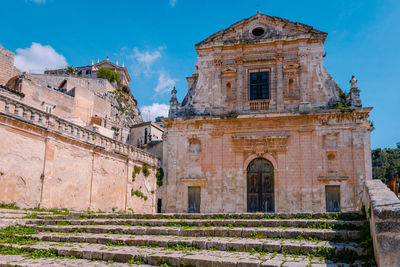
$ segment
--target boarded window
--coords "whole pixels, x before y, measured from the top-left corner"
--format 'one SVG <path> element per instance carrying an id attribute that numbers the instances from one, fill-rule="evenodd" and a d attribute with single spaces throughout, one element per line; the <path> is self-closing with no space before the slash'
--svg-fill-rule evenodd
<path id="1" fill-rule="evenodd" d="M 200 213 L 200 187 L 196 186 L 192 186 L 194 187 L 188 187 L 188 213 Z"/>
<path id="2" fill-rule="evenodd" d="M 327 212 L 339 212 L 340 210 L 340 186 L 327 186 L 325 187 L 326 195 L 326 208 Z"/>
<path id="3" fill-rule="evenodd" d="M 250 100 L 265 99 L 269 99 L 269 72 L 264 71 L 266 72 L 258 72 L 250 73 Z"/>

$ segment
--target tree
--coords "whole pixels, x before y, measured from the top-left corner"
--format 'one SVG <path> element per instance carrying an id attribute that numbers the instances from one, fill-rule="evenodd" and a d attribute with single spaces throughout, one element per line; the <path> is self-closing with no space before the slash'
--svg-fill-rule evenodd
<path id="1" fill-rule="evenodd" d="M 382 180 L 386 184 L 389 180 L 395 176 L 400 176 L 400 148 L 394 149 L 380 149 L 372 150 L 372 164 L 373 178 Z"/>
<path id="2" fill-rule="evenodd" d="M 115 82 L 119 82 L 120 80 L 120 75 L 118 73 L 108 69 L 104 68 L 100 68 L 97 72 L 97 78 L 102 78 L 106 79 L 111 83 L 115 81 Z"/>
<path id="3" fill-rule="evenodd" d="M 68 75 L 77 75 L 78 73 L 78 69 L 75 68 L 71 66 L 67 66 L 65 70 L 65 73 Z"/>

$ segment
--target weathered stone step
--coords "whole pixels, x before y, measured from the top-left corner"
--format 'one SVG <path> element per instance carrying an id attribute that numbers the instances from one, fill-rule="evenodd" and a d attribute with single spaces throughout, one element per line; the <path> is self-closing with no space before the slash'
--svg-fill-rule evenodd
<path id="1" fill-rule="evenodd" d="M 249 267 L 258 266 L 286 266 L 297 267 L 313 266 L 317 267 L 328 266 L 332 267 L 337 266 L 351 266 L 346 264 L 336 264 L 318 257 L 310 257 L 299 255 L 268 253 L 226 252 L 228 251 L 208 250 L 176 250 L 154 247 L 145 247 L 121 246 L 117 248 L 110 246 L 105 246 L 100 244 L 80 243 L 67 243 L 39 242 L 33 245 L 4 245 L 0 244 L 0 247 L 7 246 L 22 248 L 31 251 L 41 249 L 53 249 L 57 250 L 58 255 L 69 256 L 86 259 L 100 259 L 104 261 L 113 261 L 125 263 L 133 259 L 138 260 L 142 260 L 148 264 L 153 265 L 159 265 L 163 263 L 167 263 L 173 266 L 231 266 Z M 353 262 L 352 266 L 361 266 L 360 262 Z"/>
<path id="2" fill-rule="evenodd" d="M 147 246 L 174 247 L 178 245 L 186 247 L 194 247 L 200 249 L 214 249 L 224 251 L 245 251 L 249 252 L 253 250 L 269 252 L 284 252 L 306 254 L 312 252 L 316 252 L 322 248 L 334 249 L 335 251 L 346 250 L 349 252 L 353 252 L 358 255 L 366 255 L 365 251 L 355 243 L 334 243 L 330 241 L 316 241 L 285 239 L 280 240 L 266 239 L 252 239 L 220 237 L 188 237 L 171 236 L 137 235 L 133 236 L 108 234 L 110 235 L 99 234 L 81 233 L 70 234 L 50 233 L 38 233 L 30 236 L 40 241 L 63 242 L 81 242 L 118 245 L 119 246 L 125 245 L 132 246 Z"/>
<path id="3" fill-rule="evenodd" d="M 27 220 L 27 223 L 32 224 L 39 224 L 54 225 L 58 224 L 81 225 L 121 225 L 144 226 L 204 226 L 217 226 L 240 227 L 276 227 L 280 226 L 285 227 L 290 227 L 303 228 L 301 227 L 318 228 L 351 229 L 355 230 L 363 225 L 365 221 L 326 220 L 322 221 L 317 219 L 283 219 L 279 220 L 273 219 L 248 220 L 242 219 L 222 219 L 224 220 L 210 219 L 206 220 L 202 219 L 195 220 L 191 219 L 83 219 L 53 220 L 55 219 L 47 220 L 42 220 Z"/>
<path id="4" fill-rule="evenodd" d="M 207 214 L 191 213 L 168 213 L 146 214 L 131 214 L 109 213 L 94 213 L 90 214 L 86 213 L 76 213 L 65 215 L 39 215 L 38 219 L 63 219 L 84 218 L 88 219 L 99 218 L 108 218 L 131 219 L 258 219 L 256 220 L 263 219 L 330 219 L 353 220 L 364 220 L 364 219 L 361 213 L 353 212 L 347 213 L 298 213 L 294 214 L 290 213 L 211 213 Z"/>
<path id="5" fill-rule="evenodd" d="M 294 239 L 300 236 L 307 238 L 313 237 L 322 240 L 342 240 L 340 241 L 357 240 L 360 238 L 360 232 L 356 230 L 342 230 L 320 229 L 296 228 L 278 228 L 274 227 L 262 228 L 242 228 L 234 227 L 230 228 L 224 227 L 180 228 L 182 227 L 153 227 L 131 226 L 101 225 L 59 225 L 47 226 L 29 225 L 41 231 L 64 232 L 76 232 L 122 234 L 149 235 L 169 235 L 182 236 L 229 237 L 256 238 L 275 238 Z"/>
<path id="6" fill-rule="evenodd" d="M 0 255 L 0 267 L 7 266 L 7 267 L 11 266 L 20 267 L 32 267 L 55 266 L 90 266 L 88 267 L 97 266 L 105 266 L 122 267 L 126 266 L 139 267 L 148 267 L 152 265 L 144 265 L 146 264 L 141 265 L 115 262 L 116 263 L 101 261 L 93 261 L 86 259 L 73 259 L 65 258 L 61 259 L 57 258 L 30 258 L 23 255 Z"/>

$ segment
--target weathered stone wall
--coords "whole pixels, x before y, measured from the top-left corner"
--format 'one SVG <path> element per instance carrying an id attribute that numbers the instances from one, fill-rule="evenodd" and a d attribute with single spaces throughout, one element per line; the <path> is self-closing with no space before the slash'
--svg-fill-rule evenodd
<path id="1" fill-rule="evenodd" d="M 0 95 L 0 161 L 0 202 L 14 202 L 19 206 L 25 208 L 41 207 L 46 208 L 67 208 L 78 210 L 126 211 L 131 210 L 142 213 L 154 213 L 156 183 L 155 170 L 158 165 L 158 159 L 148 153 L 106 137 L 55 116 L 31 107 L 13 99 Z M 141 166 L 147 164 L 151 173 L 147 178 L 140 174 L 132 181 L 133 165 Z M 131 188 L 141 191 L 145 195 L 146 199 L 131 195 Z"/>
<path id="2" fill-rule="evenodd" d="M 10 78 L 12 77 L 14 70 L 14 53 L 8 50 L 7 50 L 0 46 L 0 85 L 5 85 Z"/>
<path id="3" fill-rule="evenodd" d="M 370 224 L 371 233 L 373 240 L 375 258 L 379 267 L 394 266 L 400 266 L 400 201 L 394 193 L 384 184 L 379 180 L 369 180 L 365 182 L 364 196 L 363 200 Z"/>
<path id="4" fill-rule="evenodd" d="M 250 114 L 229 117 L 217 116 L 170 118 L 164 120 L 165 134 L 163 164 L 167 174 L 166 204 L 165 211 L 170 212 L 186 212 L 188 204 L 188 186 L 201 186 L 201 212 L 247 212 L 247 167 L 254 158 L 265 158 L 272 163 L 274 170 L 274 192 L 275 212 L 326 212 L 325 185 L 340 185 L 340 205 L 342 211 L 355 211 L 361 209 L 363 182 L 371 178 L 370 159 L 370 141 L 368 117 L 369 109 L 361 109 L 350 113 L 338 113 L 334 110 L 317 111 L 307 114 L 291 113 L 254 116 Z M 189 148 L 191 140 L 196 140 L 200 145 L 194 149 Z"/>
<path id="5" fill-rule="evenodd" d="M 182 103 L 171 107 L 169 116 L 202 115 L 213 114 L 213 115 L 250 112 L 298 111 L 324 108 L 328 108 L 332 101 L 338 100 L 339 88 L 323 66 L 325 53 L 323 45 L 327 34 L 304 25 L 261 14 L 257 14 L 251 18 L 245 19 L 213 35 L 196 45 L 198 60 L 195 71 L 192 76 L 187 78 L 189 86 L 188 93 Z M 250 73 L 261 71 L 269 72 L 269 98 L 263 99 L 251 100 L 249 87 L 250 83 Z M 255 36 L 251 33 L 254 28 L 261 28 L 265 30 L 264 36 Z"/>

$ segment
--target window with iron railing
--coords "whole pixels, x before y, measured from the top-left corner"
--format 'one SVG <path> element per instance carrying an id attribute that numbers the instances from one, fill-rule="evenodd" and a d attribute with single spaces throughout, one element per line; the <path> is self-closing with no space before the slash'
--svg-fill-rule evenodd
<path id="1" fill-rule="evenodd" d="M 250 100 L 270 99 L 269 76 L 269 72 L 267 71 L 263 71 L 259 72 L 254 72 L 250 73 Z"/>

